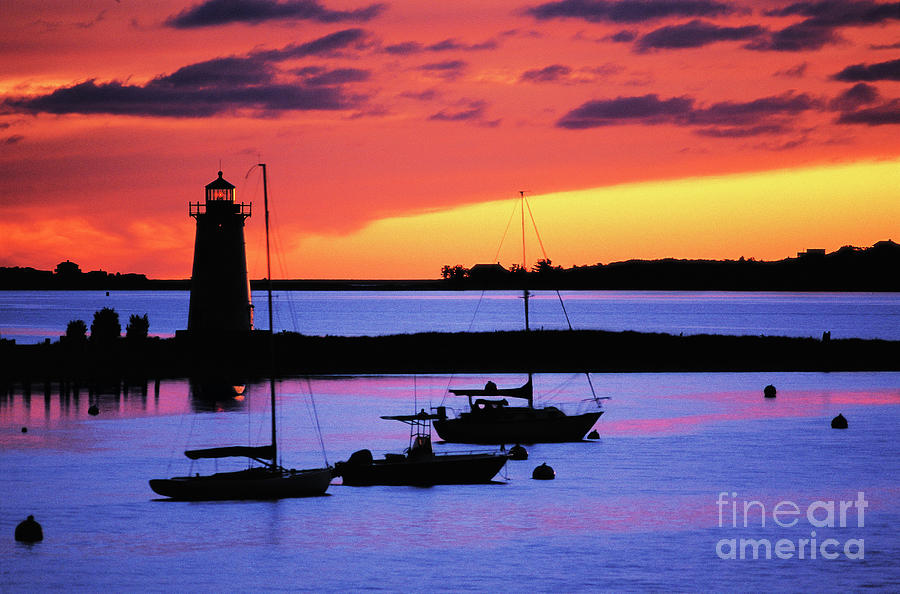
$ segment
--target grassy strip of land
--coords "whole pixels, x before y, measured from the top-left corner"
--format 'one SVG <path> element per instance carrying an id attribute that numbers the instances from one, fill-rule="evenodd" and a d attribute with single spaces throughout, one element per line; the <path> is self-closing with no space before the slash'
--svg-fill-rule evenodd
<path id="1" fill-rule="evenodd" d="M 257 332 L 248 337 L 225 337 L 212 341 L 197 341 L 184 336 L 168 339 L 115 340 L 107 344 L 57 342 L 37 345 L 15 345 L 10 341 L 0 342 L 0 356 L 4 362 L 0 381 L 70 381 L 112 377 L 162 378 L 201 376 L 254 377 L 275 374 L 520 372 L 674 372 L 779 371 L 900 371 L 900 341 L 845 339 L 827 340 L 767 336 L 675 335 L 628 332 L 580 331 L 511 332 L 403 334 L 377 337 L 308 336 L 292 333 L 277 333 L 270 342 L 267 332 Z"/>

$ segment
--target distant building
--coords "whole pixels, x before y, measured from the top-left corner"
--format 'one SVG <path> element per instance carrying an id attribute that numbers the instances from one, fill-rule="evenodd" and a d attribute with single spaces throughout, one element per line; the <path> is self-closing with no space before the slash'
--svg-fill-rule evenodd
<path id="1" fill-rule="evenodd" d="M 55 270 L 55 274 L 62 278 L 69 278 L 76 277 L 82 274 L 80 267 L 75 263 L 67 260 L 58 264 Z"/>
<path id="2" fill-rule="evenodd" d="M 807 249 L 806 251 L 798 252 L 797 257 L 800 258 L 809 258 L 813 259 L 824 258 L 826 254 L 826 250 L 824 249 L 812 248 L 814 249 Z"/>
<path id="3" fill-rule="evenodd" d="M 506 277 L 510 272 L 498 263 L 495 264 L 475 264 L 469 271 L 468 275 L 470 279 L 477 280 L 491 280 Z"/>

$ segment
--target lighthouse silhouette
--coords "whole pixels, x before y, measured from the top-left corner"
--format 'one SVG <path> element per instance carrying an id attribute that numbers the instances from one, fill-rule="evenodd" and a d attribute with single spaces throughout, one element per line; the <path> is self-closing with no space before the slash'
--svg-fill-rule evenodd
<path id="1" fill-rule="evenodd" d="M 219 170 L 218 178 L 205 186 L 205 202 L 189 203 L 189 215 L 196 220 L 196 229 L 187 333 L 192 337 L 206 339 L 249 334 L 254 324 L 246 262 L 244 231 L 245 220 L 251 216 L 251 204 L 235 203 L 235 186 L 223 179 L 223 173 Z"/>

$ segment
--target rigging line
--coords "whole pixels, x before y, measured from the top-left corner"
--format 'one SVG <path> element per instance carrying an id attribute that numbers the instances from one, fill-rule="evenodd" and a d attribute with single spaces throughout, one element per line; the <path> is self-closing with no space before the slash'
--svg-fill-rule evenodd
<path id="1" fill-rule="evenodd" d="M 319 420 L 311 383 L 309 376 L 306 376 L 305 379 L 309 393 L 309 398 L 312 406 L 313 414 L 316 426 L 316 431 L 322 453 L 327 468 L 329 465 Z"/>
<path id="2" fill-rule="evenodd" d="M 486 292 L 485 288 L 481 292 L 479 299 L 477 303 L 471 319 L 466 331 L 467 333 L 471 333 L 481 305 L 484 299 Z M 440 405 L 443 405 L 446 398 L 456 373 L 452 373 L 448 379 L 447 385 L 441 400 Z"/>
<path id="3" fill-rule="evenodd" d="M 499 262 L 499 257 L 501 249 L 507 235 L 518 206 L 518 203 L 515 203 L 509 218 L 505 229 L 500 241 L 494 260 L 494 262 Z"/>
<path id="4" fill-rule="evenodd" d="M 535 232 L 540 247 L 545 260 L 549 260 L 545 249 L 534 217 L 530 205 L 523 192 L 522 198 L 531 220 L 533 228 Z M 523 233 L 524 236 L 524 230 Z"/>

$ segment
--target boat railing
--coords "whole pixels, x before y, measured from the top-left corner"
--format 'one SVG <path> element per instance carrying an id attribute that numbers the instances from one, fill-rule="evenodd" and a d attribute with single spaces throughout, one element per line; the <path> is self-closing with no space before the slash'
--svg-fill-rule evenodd
<path id="1" fill-rule="evenodd" d="M 560 410 L 568 416 L 580 415 L 599 410 L 602 410 L 602 403 L 592 398 L 588 398 L 575 402 L 557 403 L 555 402 L 546 404 L 549 406 L 553 406 Z"/>

